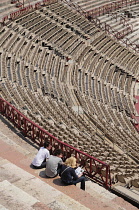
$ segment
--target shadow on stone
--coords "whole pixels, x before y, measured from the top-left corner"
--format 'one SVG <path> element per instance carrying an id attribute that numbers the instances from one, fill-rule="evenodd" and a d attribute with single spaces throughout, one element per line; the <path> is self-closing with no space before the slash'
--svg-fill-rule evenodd
<path id="1" fill-rule="evenodd" d="M 30 163 L 30 168 L 35 169 L 33 165 L 31 164 Z"/>
<path id="2" fill-rule="evenodd" d="M 61 181 L 61 178 L 57 178 L 53 180 L 53 182 L 55 185 L 62 186 L 69 186 L 65 184 Z"/>
<path id="3" fill-rule="evenodd" d="M 36 169 L 32 164 L 31 162 L 30 167 L 30 168 L 35 169 Z"/>
<path id="4" fill-rule="evenodd" d="M 45 169 L 44 171 L 40 171 L 39 176 L 42 178 L 48 178 L 45 173 Z"/>
<path id="5" fill-rule="evenodd" d="M 13 125 L 7 118 L 1 115 L 0 116 L 0 120 L 5 124 L 6 124 L 8 128 L 23 140 L 25 140 L 23 141 L 29 144 L 34 147 L 34 148 L 39 149 L 39 146 L 37 145 L 32 141 L 28 138 L 24 136 L 23 135 L 20 130 L 19 130 L 15 127 Z"/>

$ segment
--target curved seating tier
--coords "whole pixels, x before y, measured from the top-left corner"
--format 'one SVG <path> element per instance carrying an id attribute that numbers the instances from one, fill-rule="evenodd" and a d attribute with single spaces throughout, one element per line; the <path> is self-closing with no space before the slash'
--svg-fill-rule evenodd
<path id="1" fill-rule="evenodd" d="M 79 10 L 88 16 L 89 20 L 94 19 L 94 20 L 98 26 L 102 28 L 102 27 L 106 29 L 103 29 L 110 34 L 115 38 L 116 37 L 117 39 L 123 46 L 128 47 L 132 50 L 136 51 L 137 53 L 139 52 L 138 48 L 139 44 L 139 38 L 138 33 L 139 29 L 138 24 L 139 15 L 138 17 L 139 10 L 139 6 L 138 1 L 128 1 L 130 0 L 123 1 L 125 0 L 119 1 L 97 1 L 93 1 L 89 0 L 89 1 L 84 0 L 84 1 L 75 0 L 74 3 L 71 3 L 72 7 L 74 5 Z"/>
<path id="2" fill-rule="evenodd" d="M 138 15 L 139 11 L 139 7 L 138 0 L 135 5 L 131 5 L 127 7 L 122 8 L 118 8 L 118 10 L 114 12 L 107 14 L 103 15 L 97 18 L 99 19 L 101 23 L 105 23 L 105 22 L 112 27 L 112 29 L 119 32 L 125 30 L 126 32 L 127 27 L 131 26 L 132 27 L 132 31 L 130 31 L 130 33 L 125 34 L 123 38 L 127 38 L 129 39 L 131 43 L 138 45 L 139 41 L 139 35 L 138 37 L 139 29 L 138 23 L 139 17 Z"/>
<path id="3" fill-rule="evenodd" d="M 136 171 L 137 165 L 139 145 L 138 141 L 139 136 L 132 124 L 131 115 L 135 113 L 132 88 L 138 76 L 139 69 L 138 68 L 139 56 L 122 46 L 97 28 L 86 19 L 70 9 L 63 4 L 58 2 L 18 17 L 0 29 L 0 77 L 1 81 L 0 85 L 1 97 L 10 102 L 23 113 L 59 139 L 78 148 L 83 151 L 110 164 L 113 180 L 113 182 L 119 181 L 129 185 L 137 185 L 139 178 Z"/>

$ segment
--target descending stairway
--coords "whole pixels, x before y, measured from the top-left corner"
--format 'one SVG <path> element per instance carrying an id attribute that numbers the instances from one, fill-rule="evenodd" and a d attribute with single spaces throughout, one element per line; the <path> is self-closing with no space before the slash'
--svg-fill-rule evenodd
<path id="1" fill-rule="evenodd" d="M 123 209 L 121 210 L 136 210 L 137 208 L 116 195 L 113 194 L 97 184 L 90 181 L 86 181 L 86 190 L 85 192 L 74 186 L 64 186 L 61 182 L 59 177 L 52 179 L 46 179 L 44 169 L 36 170 L 30 168 L 30 164 L 32 159 L 36 153 L 36 145 L 32 144 L 32 146 L 28 139 L 21 138 L 20 133 L 12 127 L 9 123 L 5 124 L 3 122 L 7 123 L 2 116 L 0 123 L 0 185 L 0 209 L 36 209 L 74 209 L 94 209 L 101 210 L 105 209 L 110 210 L 116 209 L 115 210 Z"/>
<path id="2" fill-rule="evenodd" d="M 40 209 L 42 205 L 44 209 L 50 209 L 89 209 L 79 203 L 63 193 L 52 187 L 38 178 L 31 174 L 20 168 L 8 161 L 4 159 L 1 159 L 0 163 L 1 169 L 0 177 L 1 181 L 0 190 L 0 201 L 3 206 L 9 209 L 9 205 L 11 210 L 12 209 L 35 209 L 40 207 Z"/>

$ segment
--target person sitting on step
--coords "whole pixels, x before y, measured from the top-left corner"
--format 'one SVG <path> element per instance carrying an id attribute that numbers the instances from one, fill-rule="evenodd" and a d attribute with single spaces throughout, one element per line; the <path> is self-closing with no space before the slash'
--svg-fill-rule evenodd
<path id="1" fill-rule="evenodd" d="M 37 154 L 32 162 L 33 167 L 37 169 L 45 168 L 46 166 L 46 162 L 48 158 L 49 160 L 50 155 L 49 150 L 51 150 L 52 147 L 50 143 L 48 142 L 50 141 L 46 141 L 44 144 L 44 146 L 40 148 Z"/>
<path id="2" fill-rule="evenodd" d="M 56 177 L 59 173 L 61 168 L 62 163 L 63 165 L 63 160 L 61 159 L 63 155 L 63 151 L 61 149 L 57 149 L 54 153 L 54 155 L 51 155 L 49 159 L 46 164 L 46 168 L 45 173 L 46 171 L 46 176 L 50 178 Z"/>
<path id="3" fill-rule="evenodd" d="M 83 173 L 80 173 L 80 175 L 77 175 L 75 171 L 76 167 L 77 169 L 76 158 L 74 157 L 69 157 L 71 158 L 67 158 L 64 164 L 62 165 L 60 174 L 61 178 L 61 179 L 63 182 L 64 183 L 68 185 L 74 185 L 72 184 L 76 185 L 77 183 L 81 183 L 80 189 L 81 188 L 83 190 L 85 190 L 85 176 L 84 178 Z"/>

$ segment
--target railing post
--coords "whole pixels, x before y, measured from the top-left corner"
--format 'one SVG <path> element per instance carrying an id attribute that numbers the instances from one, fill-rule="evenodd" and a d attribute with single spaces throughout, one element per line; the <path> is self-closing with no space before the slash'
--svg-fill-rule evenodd
<path id="1" fill-rule="evenodd" d="M 24 121 L 24 128 L 23 132 L 26 137 L 27 133 L 27 121 L 24 117 L 23 123 Z"/>
<path id="2" fill-rule="evenodd" d="M 18 116 L 17 122 L 18 128 L 21 128 L 21 117 L 19 113 L 17 113 L 17 118 Z"/>
<path id="3" fill-rule="evenodd" d="M 92 159 L 90 157 L 90 176 L 92 173 Z"/>
<path id="4" fill-rule="evenodd" d="M 107 189 L 109 186 L 111 186 L 111 182 L 110 171 L 110 166 L 108 164 L 106 167 L 106 180 L 105 185 Z M 108 182 L 109 182 L 109 183 L 108 184 Z"/>
<path id="5" fill-rule="evenodd" d="M 12 117 L 12 121 L 14 124 L 14 110 L 12 108 L 11 113 Z"/>
<path id="6" fill-rule="evenodd" d="M 6 101 L 0 98 L 0 109 L 1 113 L 11 121 L 12 121 L 13 118 L 13 122 L 17 128 L 18 127 L 20 131 L 22 127 L 22 129 L 23 135 L 27 136 L 34 141 L 35 141 L 35 132 L 38 132 L 39 135 L 38 136 L 39 140 L 35 142 L 42 147 L 42 143 L 44 139 L 45 135 L 48 135 L 50 142 L 54 150 L 57 146 L 60 148 L 65 151 L 65 156 L 68 155 L 68 157 L 73 154 L 77 159 L 80 158 L 81 158 L 81 162 L 80 162 L 84 168 L 87 165 L 87 169 L 86 172 L 92 179 L 94 176 L 94 180 L 96 180 L 100 183 L 107 186 L 108 188 L 108 180 L 110 180 L 110 175 L 109 166 L 107 166 L 106 173 L 106 180 L 104 180 L 102 176 L 97 177 L 97 175 L 101 175 L 101 171 L 97 171 L 97 167 L 94 174 L 93 172 L 93 163 L 96 168 L 98 163 L 98 165 L 101 165 L 100 170 L 101 170 L 107 165 L 103 162 L 69 145 L 61 141 L 54 137 L 49 133 L 27 118 L 15 108 L 10 104 Z M 31 131 L 31 135 L 27 133 Z M 89 161 L 88 164 L 86 164 L 86 161 Z M 89 163 L 89 167 L 88 165 Z"/>
<path id="7" fill-rule="evenodd" d="M 7 104 L 6 110 L 7 108 L 8 117 L 10 117 L 10 108 Z"/>
<path id="8" fill-rule="evenodd" d="M 106 178 L 105 185 L 107 188 L 108 184 L 108 166 L 106 166 Z"/>
<path id="9" fill-rule="evenodd" d="M 78 155 L 77 151 L 75 151 L 75 157 L 77 160 Z"/>
<path id="10" fill-rule="evenodd" d="M 32 127 L 32 137 L 30 137 L 34 140 L 33 141 L 35 140 L 34 135 L 35 137 L 35 132 L 34 125 L 30 126 Z"/>
<path id="11" fill-rule="evenodd" d="M 63 155 L 64 155 L 64 146 L 61 142 L 60 147 L 60 148 L 63 152 Z M 64 156 L 63 156 L 63 157 L 64 157 Z"/>

